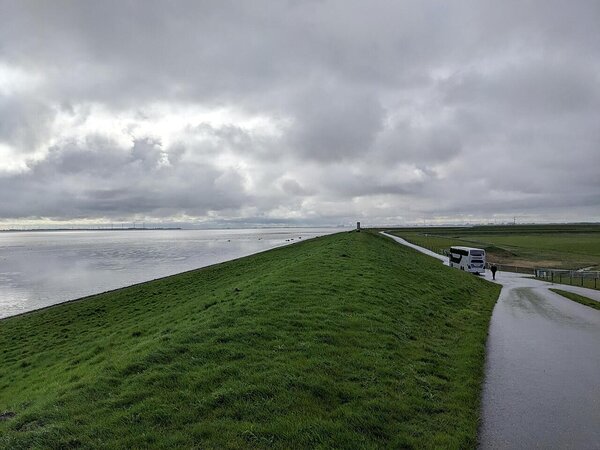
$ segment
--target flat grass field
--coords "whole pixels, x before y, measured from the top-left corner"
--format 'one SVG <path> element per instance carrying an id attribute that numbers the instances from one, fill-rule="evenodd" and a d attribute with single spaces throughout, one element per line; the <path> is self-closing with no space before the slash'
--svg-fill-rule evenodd
<path id="1" fill-rule="evenodd" d="M 411 242 L 439 252 L 454 245 L 458 245 L 485 248 L 488 261 L 500 264 L 536 268 L 552 268 L 577 269 L 590 267 L 594 270 L 600 270 L 600 225 L 595 224 L 573 225 L 532 225 L 500 226 L 446 227 L 407 228 L 390 230 L 394 234 L 400 236 Z"/>
<path id="2" fill-rule="evenodd" d="M 475 448 L 486 339 L 491 312 L 501 287 L 469 274 L 445 267 L 438 262 L 372 232 L 345 232 L 299 243 L 252 256 L 99 295 L 0 321 L 0 448 L 268 448 L 376 448 Z"/>

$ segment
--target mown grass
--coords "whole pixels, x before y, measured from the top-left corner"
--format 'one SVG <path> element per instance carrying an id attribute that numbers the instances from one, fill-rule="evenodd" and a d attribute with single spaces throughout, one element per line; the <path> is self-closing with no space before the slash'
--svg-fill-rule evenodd
<path id="1" fill-rule="evenodd" d="M 575 225 L 540 225 L 463 227 L 411 228 L 391 231 L 413 243 L 437 251 L 443 251 L 454 245 L 460 245 L 484 248 L 488 255 L 488 260 L 501 264 L 528 267 L 540 267 L 574 269 L 590 267 L 600 270 L 600 225 L 589 224 Z"/>
<path id="2" fill-rule="evenodd" d="M 500 287 L 468 274 L 446 268 L 436 261 L 375 234 L 366 232 L 337 234 L 213 266 L 0 321 L 0 414 L 10 412 L 0 419 L 0 448 L 245 448 L 382 447 L 405 448 L 462 448 L 475 447 L 487 328 Z"/>
<path id="3" fill-rule="evenodd" d="M 572 292 L 566 291 L 560 289 L 550 288 L 551 291 L 556 293 L 566 298 L 594 309 L 600 310 L 600 302 L 594 300 L 589 298 Z"/>

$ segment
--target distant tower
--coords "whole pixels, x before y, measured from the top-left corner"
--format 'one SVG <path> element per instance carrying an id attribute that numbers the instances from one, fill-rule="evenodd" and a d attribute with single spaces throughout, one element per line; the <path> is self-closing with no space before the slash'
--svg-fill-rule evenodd
<path id="1" fill-rule="evenodd" d="M 360 222 L 357 222 L 356 231 L 359 232 L 361 231 Z"/>

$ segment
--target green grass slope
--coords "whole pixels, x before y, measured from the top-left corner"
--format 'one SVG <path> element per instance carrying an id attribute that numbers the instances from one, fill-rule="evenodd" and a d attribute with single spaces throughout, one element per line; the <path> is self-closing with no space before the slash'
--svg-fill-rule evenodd
<path id="1" fill-rule="evenodd" d="M 475 446 L 487 327 L 500 287 L 462 272 L 445 268 L 438 262 L 377 235 L 365 232 L 336 234 L 230 262 L 91 297 L 87 299 L 0 321 L 0 448 L 154 447 L 223 448 L 257 447 L 430 447 L 462 448 Z"/>

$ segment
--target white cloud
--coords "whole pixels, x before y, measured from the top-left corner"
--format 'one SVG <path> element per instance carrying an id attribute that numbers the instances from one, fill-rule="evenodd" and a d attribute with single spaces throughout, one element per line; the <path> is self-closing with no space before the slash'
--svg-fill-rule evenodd
<path id="1" fill-rule="evenodd" d="M 77 221 L 140 217 L 201 222 L 299 222 L 336 224 L 360 218 L 375 223 L 497 217 L 526 213 L 540 220 L 600 220 L 600 136 L 597 125 L 600 118 L 600 49 L 594 36 L 600 13 L 599 3 L 456 1 L 359 2 L 223 2 L 208 4 L 182 1 L 172 4 L 115 1 L 51 4 L 27 2 L 0 2 L 0 124 L 0 220 L 20 221 L 36 218 Z"/>

